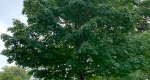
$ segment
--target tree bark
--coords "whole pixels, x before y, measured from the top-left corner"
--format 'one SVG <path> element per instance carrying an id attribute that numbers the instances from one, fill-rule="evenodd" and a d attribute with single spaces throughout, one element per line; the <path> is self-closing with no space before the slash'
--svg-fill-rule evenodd
<path id="1" fill-rule="evenodd" d="M 80 74 L 80 80 L 84 80 L 85 78 L 83 70 Z"/>

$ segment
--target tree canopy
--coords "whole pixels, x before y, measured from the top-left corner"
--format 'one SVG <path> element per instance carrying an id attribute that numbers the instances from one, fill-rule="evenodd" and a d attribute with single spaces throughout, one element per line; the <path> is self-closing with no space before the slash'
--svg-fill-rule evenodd
<path id="1" fill-rule="evenodd" d="M 47 80 L 51 79 L 60 80 L 60 79 L 65 80 L 79 79 L 82 80 L 90 78 L 94 76 L 107 76 L 105 77 L 114 76 L 122 76 L 127 74 L 133 71 L 140 70 L 145 71 L 149 69 L 150 35 L 148 27 L 150 26 L 148 22 L 150 14 L 146 11 L 150 11 L 150 1 L 148 0 L 141 1 L 137 0 L 24 0 L 24 5 L 23 14 L 27 16 L 28 20 L 28 24 L 26 25 L 18 20 L 13 21 L 14 26 L 8 29 L 13 35 L 2 34 L 1 37 L 5 44 L 6 49 L 4 49 L 1 53 L 9 58 L 7 62 L 14 62 L 18 65 L 32 68 L 31 73 L 40 78 Z"/>

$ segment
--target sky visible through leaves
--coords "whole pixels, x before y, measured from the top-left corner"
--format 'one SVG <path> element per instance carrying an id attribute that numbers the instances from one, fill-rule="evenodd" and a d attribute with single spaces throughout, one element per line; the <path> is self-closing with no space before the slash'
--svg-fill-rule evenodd
<path id="1" fill-rule="evenodd" d="M 21 14 L 22 12 L 23 4 L 23 0 L 0 0 L 0 34 L 2 33 L 6 33 L 10 34 L 7 32 L 6 31 L 8 27 L 12 27 L 12 19 L 18 19 L 25 23 L 26 23 L 26 19 L 27 20 L 25 16 Z M 9 65 L 11 64 L 7 64 L 7 58 L 4 56 L 3 56 L 0 54 L 0 68 L 4 67 L 3 66 Z M 2 49 L 4 49 L 4 45 L 2 41 L 0 40 L 0 52 L 1 52 Z M 13 65 L 12 63 L 11 65 Z"/>

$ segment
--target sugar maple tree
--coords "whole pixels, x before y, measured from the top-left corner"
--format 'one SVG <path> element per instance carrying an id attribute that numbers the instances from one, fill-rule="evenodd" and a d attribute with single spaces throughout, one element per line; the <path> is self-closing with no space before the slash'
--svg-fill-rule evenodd
<path id="1" fill-rule="evenodd" d="M 2 52 L 2 54 L 8 57 L 8 62 L 14 62 L 19 65 L 32 68 L 31 72 L 37 77 L 47 80 L 51 79 L 60 80 L 60 79 L 65 80 L 77 79 L 84 80 L 90 78 L 94 76 L 107 76 L 105 77 L 114 76 L 120 76 L 125 75 L 133 71 L 141 69 L 141 70 L 145 70 L 149 69 L 149 58 L 148 54 L 150 49 L 150 37 L 148 32 L 146 33 L 142 32 L 136 33 L 135 29 L 143 19 L 143 14 L 140 14 L 139 5 L 138 7 L 139 2 L 135 0 L 24 0 L 24 5 L 23 14 L 27 15 L 28 21 L 28 26 L 18 20 L 14 20 L 14 26 L 8 29 L 13 35 L 2 34 L 1 38 L 2 38 L 5 44 L 6 48 Z"/>

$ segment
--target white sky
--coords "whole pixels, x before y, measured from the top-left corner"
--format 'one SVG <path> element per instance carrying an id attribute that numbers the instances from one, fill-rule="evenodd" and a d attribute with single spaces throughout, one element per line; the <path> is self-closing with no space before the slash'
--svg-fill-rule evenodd
<path id="1" fill-rule="evenodd" d="M 25 23 L 26 23 L 27 18 L 23 15 L 22 16 L 23 1 L 24 0 L 0 0 L 0 34 L 3 33 L 9 33 L 7 32 L 6 31 L 8 27 L 12 27 L 13 26 L 12 23 L 12 19 L 18 19 Z M 2 68 L 4 66 L 8 65 L 7 62 L 7 58 L 4 56 L 0 54 L 0 68 Z M 0 53 L 4 48 L 4 46 L 2 41 L 0 39 Z"/>

